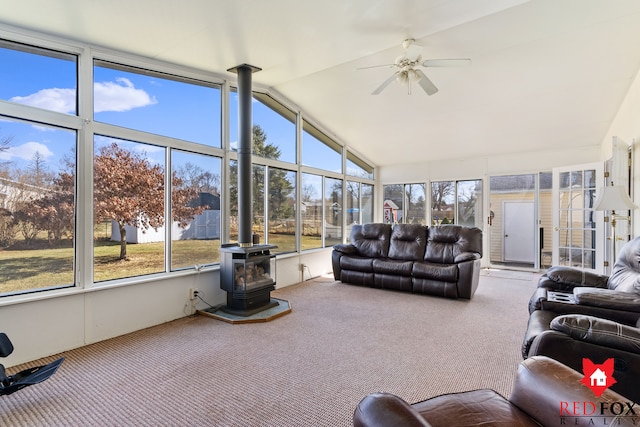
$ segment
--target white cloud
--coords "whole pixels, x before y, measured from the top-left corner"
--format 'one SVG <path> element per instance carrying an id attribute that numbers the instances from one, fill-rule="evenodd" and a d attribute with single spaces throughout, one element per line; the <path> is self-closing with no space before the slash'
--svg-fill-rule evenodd
<path id="1" fill-rule="evenodd" d="M 33 157 L 36 152 L 37 152 L 45 159 L 53 156 L 53 154 L 46 145 L 36 142 L 28 142 L 18 146 L 13 147 L 9 147 L 6 151 L 0 152 L 0 159 L 5 160 L 10 160 L 14 158 L 18 158 L 24 160 L 30 161 Z"/>
<path id="2" fill-rule="evenodd" d="M 143 90 L 135 88 L 131 81 L 125 78 L 120 78 L 115 81 L 100 82 L 94 83 L 94 101 L 96 113 L 111 111 L 122 112 L 157 103 L 156 99 Z M 26 96 L 13 96 L 10 101 L 53 111 L 69 114 L 75 114 L 76 98 L 76 89 L 48 88 Z"/>
<path id="3" fill-rule="evenodd" d="M 12 97 L 10 101 L 44 109 L 70 114 L 75 113 L 75 90 L 73 89 L 49 88 L 51 89 L 43 89 L 33 94 L 22 97 L 18 96 Z"/>
<path id="4" fill-rule="evenodd" d="M 131 81 L 125 78 L 120 78 L 113 82 L 98 82 L 94 84 L 95 112 L 115 111 L 120 112 L 128 111 L 134 108 L 142 107 L 157 103 L 157 100 L 141 89 L 136 89 Z"/>

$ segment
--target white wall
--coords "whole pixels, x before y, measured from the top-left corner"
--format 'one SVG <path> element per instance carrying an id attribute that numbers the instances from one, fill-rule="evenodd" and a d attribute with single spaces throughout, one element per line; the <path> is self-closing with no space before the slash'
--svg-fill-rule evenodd
<path id="1" fill-rule="evenodd" d="M 631 85 L 619 110 L 614 119 L 610 128 L 602 142 L 602 158 L 607 159 L 611 156 L 612 150 L 612 142 L 614 137 L 618 137 L 627 143 L 631 144 L 640 142 L 640 70 Z M 636 172 L 640 166 L 636 161 Z M 637 171 L 635 175 L 640 175 Z"/>
<path id="2" fill-rule="evenodd" d="M 551 151 L 542 151 L 502 155 L 498 156 L 462 159 L 442 160 L 426 163 L 418 163 L 381 167 L 378 172 L 378 181 L 384 184 L 426 182 L 430 180 L 465 179 L 481 179 L 493 175 L 516 173 L 528 173 L 544 171 L 551 171 L 554 167 L 593 162 L 601 160 L 599 145 L 574 149 L 559 149 Z M 378 190 L 376 214 L 380 214 L 382 210 L 382 186 Z"/>
<path id="3" fill-rule="evenodd" d="M 191 307 L 188 297 L 190 288 L 199 288 L 205 301 L 213 305 L 226 303 L 226 293 L 219 288 L 219 271 L 215 269 L 204 269 L 200 272 L 185 272 L 162 278 L 138 278 L 130 283 L 84 290 L 75 288 L 50 292 L 42 292 L 20 297 L 4 297 L 0 303 L 0 330 L 8 335 L 14 344 L 15 352 L 1 362 L 7 367 L 63 352 L 75 348 L 177 319 L 191 313 Z M 276 287 L 281 288 L 331 272 L 331 249 L 323 249 L 303 254 L 285 255 L 276 259 Z M 299 264 L 307 265 L 304 276 Z M 205 309 L 206 305 L 200 303 L 198 308 Z"/>
<path id="4" fill-rule="evenodd" d="M 612 155 L 612 140 L 616 137 L 628 144 L 633 146 L 633 158 L 632 187 L 633 199 L 636 205 L 640 205 L 640 70 L 631 85 L 619 110 L 609 130 L 602 143 L 602 159 L 608 159 Z M 640 210 L 636 209 L 633 213 L 633 217 L 632 221 L 633 227 L 633 236 L 640 236 Z"/>

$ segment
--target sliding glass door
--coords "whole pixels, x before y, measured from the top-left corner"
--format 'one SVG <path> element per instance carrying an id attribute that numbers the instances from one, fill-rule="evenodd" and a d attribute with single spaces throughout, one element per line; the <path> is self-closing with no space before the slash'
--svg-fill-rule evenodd
<path id="1" fill-rule="evenodd" d="M 489 182 L 489 201 L 488 230 L 490 257 L 491 264 L 496 266 L 532 269 L 545 268 L 551 265 L 551 195 L 552 173 L 532 173 L 528 174 L 497 176 L 491 176 Z"/>

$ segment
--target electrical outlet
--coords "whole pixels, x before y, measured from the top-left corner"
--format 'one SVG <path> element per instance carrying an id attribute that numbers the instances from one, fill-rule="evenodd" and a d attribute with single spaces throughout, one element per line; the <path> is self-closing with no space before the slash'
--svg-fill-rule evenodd
<path id="1" fill-rule="evenodd" d="M 199 295 L 199 290 L 196 288 L 190 288 L 189 291 L 189 299 L 191 300 L 195 300 Z"/>

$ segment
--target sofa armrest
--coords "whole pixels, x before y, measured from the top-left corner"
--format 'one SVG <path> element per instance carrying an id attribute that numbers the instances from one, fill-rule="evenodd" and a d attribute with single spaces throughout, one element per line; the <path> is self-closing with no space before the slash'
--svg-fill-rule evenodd
<path id="1" fill-rule="evenodd" d="M 556 266 L 551 268 L 546 272 L 545 277 L 554 282 L 559 284 L 564 287 L 582 287 L 603 288 L 607 288 L 608 276 L 601 275 L 591 272 L 569 267 Z"/>
<path id="2" fill-rule="evenodd" d="M 387 393 L 374 393 L 365 397 L 357 406 L 353 416 L 353 423 L 354 427 L 393 427 L 397 426 L 416 427 L 430 427 L 430 424 L 424 420 L 417 411 L 406 402 L 397 396 Z"/>
<path id="3" fill-rule="evenodd" d="M 573 291 L 576 303 L 581 305 L 585 305 L 640 313 L 640 295 L 632 292 L 626 292 L 604 289 L 585 287 L 576 287 Z"/>
<path id="4" fill-rule="evenodd" d="M 454 263 L 459 263 L 467 261 L 473 261 L 481 258 L 481 254 L 474 252 L 463 252 L 459 254 L 454 258 Z"/>
<path id="5" fill-rule="evenodd" d="M 540 287 L 536 288 L 533 294 L 530 299 L 529 304 L 529 314 L 532 314 L 534 311 L 542 309 L 542 302 L 547 300 L 547 289 Z"/>
<path id="6" fill-rule="evenodd" d="M 574 339 L 590 343 L 633 353 L 640 354 L 640 329 L 621 324 L 610 320 L 597 318 L 592 316 L 578 315 L 563 315 L 553 319 L 551 323 L 551 329 L 557 331 L 565 333 Z"/>
<path id="7" fill-rule="evenodd" d="M 357 249 L 354 245 L 350 244 L 337 244 L 333 246 L 333 250 L 349 255 L 350 254 L 355 254 L 357 253 Z"/>
<path id="8" fill-rule="evenodd" d="M 575 286 L 575 285 L 567 283 L 559 282 L 550 279 L 545 272 L 540 278 L 538 282 L 538 288 L 540 289 L 553 291 L 566 292 L 571 293 Z"/>
<path id="9" fill-rule="evenodd" d="M 566 424 L 585 425 L 593 422 L 593 416 L 584 414 L 568 417 L 569 413 L 563 414 L 562 402 L 595 402 L 600 409 L 600 402 L 627 402 L 628 399 L 610 389 L 605 390 L 601 397 L 595 397 L 592 391 L 581 383 L 582 374 L 553 359 L 543 356 L 534 356 L 522 362 L 518 368 L 512 392 L 509 400 L 523 411 L 532 416 L 542 425 L 550 426 L 562 425 L 562 415 L 567 415 L 564 420 Z M 604 405 L 603 414 L 612 425 L 628 426 L 633 425 L 632 417 L 617 416 L 611 412 L 611 405 Z"/>

